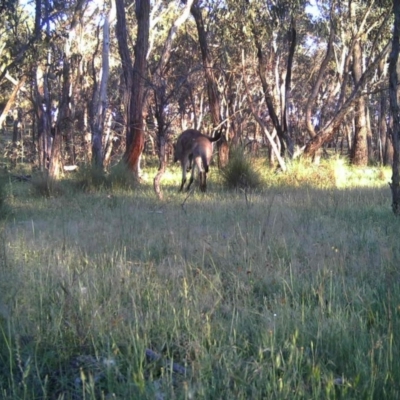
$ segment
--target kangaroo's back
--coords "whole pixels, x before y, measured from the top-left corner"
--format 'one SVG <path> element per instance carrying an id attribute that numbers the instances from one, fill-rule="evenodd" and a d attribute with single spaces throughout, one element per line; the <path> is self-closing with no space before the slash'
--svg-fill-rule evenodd
<path id="1" fill-rule="evenodd" d="M 193 145 L 193 140 L 202 135 L 200 131 L 193 129 L 188 129 L 181 134 L 178 138 L 175 146 L 174 159 L 174 163 L 179 160 L 182 164 L 183 159 L 186 155 L 191 153 Z"/>

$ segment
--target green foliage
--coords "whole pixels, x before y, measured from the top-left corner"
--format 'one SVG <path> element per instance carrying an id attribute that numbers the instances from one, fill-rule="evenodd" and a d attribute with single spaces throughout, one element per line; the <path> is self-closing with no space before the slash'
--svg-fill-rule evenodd
<path id="1" fill-rule="evenodd" d="M 231 189 L 254 189 L 259 188 L 262 184 L 262 179 L 259 170 L 255 165 L 253 160 L 248 154 L 247 156 L 242 148 L 236 148 L 231 151 L 229 162 L 227 166 L 221 171 L 224 185 Z"/>

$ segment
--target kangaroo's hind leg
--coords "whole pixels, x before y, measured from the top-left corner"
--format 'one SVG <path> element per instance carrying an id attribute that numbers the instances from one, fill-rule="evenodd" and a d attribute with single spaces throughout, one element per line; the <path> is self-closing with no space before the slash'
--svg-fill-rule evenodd
<path id="1" fill-rule="evenodd" d="M 181 161 L 182 174 L 182 178 L 181 185 L 179 191 L 180 192 L 182 192 L 185 184 L 186 182 L 186 174 L 188 170 L 188 163 L 191 161 L 187 158 L 189 157 L 184 157 Z"/>
<path id="2" fill-rule="evenodd" d="M 202 192 L 206 192 L 206 183 L 207 173 L 204 171 L 199 173 L 200 179 L 200 189 Z"/>
<path id="3" fill-rule="evenodd" d="M 202 169 L 202 164 L 201 157 L 195 156 L 197 157 L 193 157 L 193 159 L 192 164 L 193 162 L 192 168 L 191 175 L 188 186 L 187 187 L 187 191 L 189 191 L 190 187 L 192 184 L 194 180 L 195 174 L 195 170 L 198 169 L 199 173 L 199 175 L 201 175 Z"/>

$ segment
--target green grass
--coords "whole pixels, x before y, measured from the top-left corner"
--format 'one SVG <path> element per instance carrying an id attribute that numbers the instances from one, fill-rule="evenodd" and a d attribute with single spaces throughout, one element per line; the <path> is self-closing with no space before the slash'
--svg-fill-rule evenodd
<path id="1" fill-rule="evenodd" d="M 344 166 L 348 188 L 337 188 L 334 164 L 322 165 L 321 170 L 294 164 L 288 174 L 265 173 L 263 186 L 249 193 L 224 189 L 215 167 L 211 171 L 207 193 L 178 194 L 179 167 L 171 168 L 163 181 L 164 202 L 157 201 L 152 189 L 153 170 L 145 170 L 145 181 L 132 189 L 109 186 L 83 193 L 69 182 L 60 182 L 64 189 L 61 196 L 33 196 L 30 183 L 14 183 L 8 186 L 7 204 L 12 212 L 2 223 L 0 233 L 0 399 L 158 399 L 394 399 L 400 396 L 400 341 L 400 270 L 399 222 L 392 216 L 386 170 L 373 169 L 373 180 L 361 181 L 365 173 Z M 162 356 L 162 360 L 151 362 L 144 354 L 149 348 Z M 172 361 L 186 367 L 186 374 L 173 373 L 170 368 Z"/>

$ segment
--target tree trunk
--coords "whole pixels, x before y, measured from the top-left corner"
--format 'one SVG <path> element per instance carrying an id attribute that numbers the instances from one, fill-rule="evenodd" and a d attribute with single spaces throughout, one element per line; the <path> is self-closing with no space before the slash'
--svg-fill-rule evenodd
<path id="1" fill-rule="evenodd" d="M 41 167 L 41 172 L 48 168 L 48 164 L 51 154 L 51 119 L 50 108 L 51 110 L 47 75 L 48 77 L 48 66 L 44 66 L 43 64 L 39 64 L 36 71 L 35 88 L 35 110 L 38 117 L 38 139 L 40 152 L 39 155 L 40 160 L 39 164 Z M 49 50 L 48 59 L 51 57 Z"/>
<path id="2" fill-rule="evenodd" d="M 394 23 L 392 41 L 392 47 L 389 60 L 389 85 L 390 107 L 391 116 L 393 120 L 392 134 L 393 150 L 392 180 L 391 184 L 392 198 L 392 207 L 393 211 L 396 216 L 400 216 L 400 176 L 399 172 L 400 152 L 400 124 L 399 105 L 398 101 L 400 88 L 399 83 L 399 75 L 397 69 L 400 47 L 400 0 L 393 0 L 393 11 L 395 20 Z"/>
<path id="3" fill-rule="evenodd" d="M 394 147 L 393 147 L 391 131 L 392 127 L 392 118 L 389 119 L 389 124 L 386 123 L 386 119 L 384 118 L 383 117 L 381 124 L 382 140 L 384 144 L 383 151 L 383 161 L 384 165 L 392 165 L 393 163 L 393 157 Z"/>
<path id="4" fill-rule="evenodd" d="M 220 100 L 214 71 L 214 67 L 208 45 L 207 35 L 201 11 L 198 0 L 196 0 L 191 9 L 191 13 L 195 20 L 198 34 L 198 38 L 201 51 L 204 71 L 206 80 L 210 111 L 214 127 L 215 128 L 219 126 L 221 122 L 220 107 Z M 221 169 L 226 166 L 229 160 L 229 147 L 225 133 L 217 143 L 218 153 L 218 164 Z"/>
<path id="5" fill-rule="evenodd" d="M 123 85 L 121 85 L 122 89 L 123 109 L 122 115 L 123 117 L 124 131 L 125 137 L 128 137 L 128 132 L 131 125 L 131 119 L 130 108 L 132 92 L 132 82 L 133 76 L 132 72 L 133 68 L 131 57 L 128 45 L 126 20 L 124 0 L 115 0 L 117 20 L 116 25 L 116 34 L 119 54 L 121 58 L 122 76 Z"/>
<path id="6" fill-rule="evenodd" d="M 273 136 L 269 132 L 265 124 L 259 116 L 251 100 L 249 102 L 250 106 L 253 116 L 263 131 L 268 140 L 271 147 L 273 151 L 273 153 L 276 157 L 279 163 L 280 167 L 282 171 L 286 171 L 286 165 L 280 151 L 279 152 L 279 147 L 275 142 Z M 251 99 L 250 92 L 247 83 L 247 79 L 245 76 L 245 67 L 244 56 L 242 62 L 243 68 L 243 72 L 244 80 L 243 80 L 246 92 L 248 98 Z M 270 162 L 271 160 L 273 158 L 270 158 Z"/>
<path id="7" fill-rule="evenodd" d="M 67 138 L 70 134 L 71 127 L 70 112 L 70 106 L 69 108 L 70 99 L 69 92 L 71 83 L 70 78 L 70 62 L 69 58 L 70 54 L 69 44 L 66 44 L 63 60 L 63 71 L 62 76 L 63 80 L 61 97 L 59 107 L 58 117 L 55 126 L 49 170 L 49 179 L 58 179 L 62 171 L 62 162 L 61 158 L 62 152 L 62 137 L 64 134 Z"/>
<path id="8" fill-rule="evenodd" d="M 103 169 L 103 133 L 108 104 L 107 95 L 107 87 L 109 75 L 109 64 L 110 42 L 110 25 L 115 16 L 114 2 L 112 2 L 111 8 L 107 16 L 104 20 L 103 29 L 103 40 L 101 76 L 101 81 L 99 86 L 95 85 L 93 96 L 91 111 L 92 115 L 91 121 L 92 139 L 92 152 L 94 165 L 99 169 Z"/>
<path id="9" fill-rule="evenodd" d="M 153 83 L 156 107 L 156 116 L 158 128 L 157 133 L 157 140 L 159 160 L 159 168 L 153 182 L 155 192 L 160 201 L 163 197 L 160 183 L 166 169 L 166 165 L 167 125 L 165 119 L 165 110 L 168 102 L 166 96 L 166 90 L 164 77 L 166 67 L 170 59 L 172 44 L 175 37 L 180 26 L 187 20 L 190 15 L 190 10 L 194 0 L 187 0 L 186 4 L 180 16 L 174 22 L 170 29 L 161 54 L 159 62 L 153 74 Z"/>
<path id="10" fill-rule="evenodd" d="M 60 175 L 62 171 L 62 138 L 65 137 L 70 143 L 72 136 L 71 105 L 71 99 L 70 94 L 72 82 L 71 81 L 71 53 L 72 39 L 75 35 L 75 30 L 81 15 L 83 8 L 85 4 L 85 0 L 78 0 L 69 26 L 68 36 L 65 40 L 62 68 L 62 89 L 57 120 L 55 125 L 53 142 L 49 168 L 49 178 L 52 180 L 57 179 Z M 74 155 L 70 158 L 74 159 Z"/>
<path id="11" fill-rule="evenodd" d="M 355 123 L 354 142 L 352 147 L 351 158 L 352 164 L 360 166 L 366 166 L 368 162 L 367 126 L 367 121 L 365 101 L 364 96 L 360 96 L 356 102 L 355 107 Z M 353 50 L 353 63 L 352 68 L 354 84 L 357 85 L 361 79 L 362 73 L 362 47 L 361 47 L 360 39 L 356 41 Z"/>
<path id="12" fill-rule="evenodd" d="M 133 173 L 135 178 L 138 180 L 140 171 L 140 159 L 144 146 L 144 121 L 143 114 L 145 78 L 147 70 L 147 53 L 149 45 L 149 29 L 150 7 L 150 0 L 137 0 L 135 11 L 138 25 L 137 30 L 137 38 L 135 48 L 135 60 L 133 70 L 130 108 L 126 111 L 130 113 L 131 119 L 127 128 L 126 145 L 126 149 L 124 157 L 127 166 Z M 119 3 L 123 0 L 118 0 Z"/>
<path id="13" fill-rule="evenodd" d="M 335 32 L 333 22 L 331 17 L 330 20 L 330 33 L 327 45 L 327 48 L 325 56 L 320 66 L 316 80 L 312 88 L 311 94 L 309 95 L 306 106 L 305 117 L 306 126 L 308 133 L 311 138 L 315 138 L 316 134 L 314 126 L 312 119 L 313 115 L 312 111 L 319 92 L 321 86 L 324 80 L 324 75 L 328 65 L 332 57 L 333 51 L 333 43 L 335 36 Z"/>
<path id="14" fill-rule="evenodd" d="M 291 156 L 293 153 L 292 142 L 288 134 L 287 113 L 287 101 L 290 91 L 292 68 L 293 61 L 296 44 L 296 32 L 294 19 L 292 18 L 289 39 L 289 49 L 288 60 L 285 75 L 284 93 L 280 93 L 283 99 L 282 102 L 281 118 L 279 118 L 275 107 L 271 88 L 264 73 L 267 69 L 267 64 L 260 39 L 256 29 L 253 27 L 252 31 L 255 44 L 257 50 L 258 66 L 258 74 L 262 84 L 263 92 L 269 115 L 276 131 L 280 142 L 281 156 L 283 157 L 287 150 Z"/>
<path id="15" fill-rule="evenodd" d="M 390 134 L 388 133 L 387 114 L 387 103 L 388 97 L 387 90 L 380 90 L 380 104 L 379 113 L 378 126 L 380 145 L 380 155 L 381 157 L 380 162 L 384 165 L 391 165 L 393 160 L 393 148 Z M 384 58 L 379 64 L 378 75 L 383 78 L 383 77 L 387 77 L 386 61 Z"/>
<path id="16" fill-rule="evenodd" d="M 304 157 L 314 158 L 317 152 L 323 145 L 325 143 L 329 141 L 333 138 L 346 115 L 352 110 L 353 105 L 362 95 L 362 89 L 366 82 L 368 77 L 374 72 L 379 62 L 386 54 L 389 45 L 388 43 L 370 64 L 367 69 L 362 75 L 359 81 L 355 86 L 345 102 L 340 106 L 335 114 L 316 135 L 316 136 L 310 139 L 305 148 L 304 153 Z"/>
<path id="17" fill-rule="evenodd" d="M 372 54 L 367 60 L 368 63 L 364 71 L 354 85 L 350 93 L 348 89 L 348 79 L 351 63 L 351 56 L 353 56 L 353 50 L 357 42 L 366 32 L 365 26 L 368 26 L 362 21 L 358 29 L 353 20 L 351 27 L 353 32 L 347 32 L 342 41 L 344 42 L 349 40 L 347 55 L 343 57 L 339 73 L 338 84 L 340 87 L 340 92 L 339 96 L 335 96 L 337 99 L 334 115 L 327 121 L 323 121 L 323 125 L 320 130 L 316 132 L 316 136 L 311 138 L 306 145 L 304 152 L 304 156 L 310 158 L 314 158 L 318 150 L 326 143 L 334 137 L 343 120 L 348 113 L 353 110 L 360 97 L 364 95 L 362 92 L 371 76 L 375 73 L 380 60 L 385 57 L 389 47 L 389 43 L 384 41 L 382 42 L 383 47 L 374 58 Z M 387 25 L 387 18 L 382 18 L 379 26 L 374 29 L 376 41 L 383 36 L 382 31 Z M 331 14 L 331 34 L 334 26 L 332 21 L 337 11 L 336 3 L 332 1 Z M 349 2 L 350 13 L 353 12 L 353 3 Z M 365 18 L 370 14 L 367 12 L 364 15 Z M 358 105 L 358 112 L 361 108 L 360 103 Z M 369 10 L 373 7 L 371 3 Z M 350 22 L 352 17 L 350 14 Z"/>

